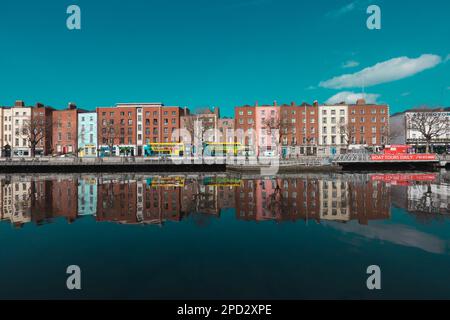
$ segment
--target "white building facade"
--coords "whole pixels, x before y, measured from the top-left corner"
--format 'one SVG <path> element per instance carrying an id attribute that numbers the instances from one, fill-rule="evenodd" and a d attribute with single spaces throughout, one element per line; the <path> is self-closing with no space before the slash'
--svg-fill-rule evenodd
<path id="1" fill-rule="evenodd" d="M 345 137 L 342 136 L 341 131 L 341 127 L 348 125 L 348 105 L 320 105 L 318 119 L 319 141 L 318 155 L 330 155 L 341 154 L 347 145 Z"/>

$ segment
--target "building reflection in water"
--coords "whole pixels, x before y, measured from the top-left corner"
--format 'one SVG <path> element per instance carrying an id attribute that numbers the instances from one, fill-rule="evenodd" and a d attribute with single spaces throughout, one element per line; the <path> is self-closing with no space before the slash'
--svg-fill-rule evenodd
<path id="1" fill-rule="evenodd" d="M 242 178 L 236 176 L 218 175 L 190 175 L 160 176 L 103 174 L 99 175 L 65 175 L 24 177 L 11 175 L 0 177 L 0 218 L 18 227 L 31 222 L 38 225 L 48 223 L 57 218 L 64 218 L 70 223 L 86 216 L 92 216 L 97 222 L 112 222 L 124 224 L 152 224 L 161 225 L 169 221 L 180 221 L 190 216 L 219 217 L 223 210 L 234 208 L 237 220 L 254 221 L 315 221 L 356 222 L 365 226 L 369 221 L 390 219 L 392 203 L 416 214 L 441 215 L 450 212 L 450 185 L 446 179 L 437 174 L 317 174 L 263 178 L 259 176 Z"/>

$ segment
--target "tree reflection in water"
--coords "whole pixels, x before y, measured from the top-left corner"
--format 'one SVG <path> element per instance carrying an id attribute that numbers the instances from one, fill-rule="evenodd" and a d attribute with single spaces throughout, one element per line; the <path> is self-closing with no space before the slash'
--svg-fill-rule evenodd
<path id="1" fill-rule="evenodd" d="M 373 220 L 390 219 L 392 202 L 417 216 L 426 215 L 427 219 L 439 218 L 450 212 L 450 187 L 448 175 L 427 174 L 311 174 L 278 176 L 270 178 L 218 174 L 204 175 L 164 175 L 156 176 L 136 174 L 120 174 L 36 176 L 19 176 L 9 175 L 0 177 L 0 218 L 18 227 L 31 222 L 41 225 L 61 216 L 71 223 L 89 215 L 99 222 L 113 222 L 125 224 L 163 224 L 170 221 L 175 222 L 190 219 L 197 225 L 205 226 L 221 216 L 223 210 L 229 209 L 235 212 L 236 219 L 250 221 L 274 221 L 278 222 L 297 221 L 328 221 L 343 222 L 356 221 L 363 226 Z"/>

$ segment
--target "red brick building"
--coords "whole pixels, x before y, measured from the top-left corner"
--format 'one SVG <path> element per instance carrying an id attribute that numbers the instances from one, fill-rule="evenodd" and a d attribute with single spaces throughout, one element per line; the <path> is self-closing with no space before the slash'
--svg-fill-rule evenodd
<path id="1" fill-rule="evenodd" d="M 86 111 L 78 109 L 76 105 L 70 102 L 68 108 L 64 110 L 54 110 L 52 115 L 53 121 L 53 135 L 52 140 L 53 150 L 53 154 L 61 155 L 62 154 L 77 154 L 78 136 L 78 113 Z"/>
<path id="2" fill-rule="evenodd" d="M 244 134 L 252 131 L 256 131 L 256 106 L 245 105 L 241 106 L 235 107 L 235 116 L 234 118 L 235 122 L 234 126 L 236 130 L 241 130 Z M 251 136 L 247 135 L 242 141 L 246 146 L 254 142 Z"/>
<path id="3" fill-rule="evenodd" d="M 283 148 L 287 149 L 286 154 L 293 155 L 313 155 L 317 153 L 318 137 L 318 114 L 319 114 L 317 101 L 312 105 L 305 103 L 305 102 L 298 106 L 294 101 L 289 105 L 282 105 L 280 118 L 281 118 L 280 128 L 281 142 Z"/>
<path id="4" fill-rule="evenodd" d="M 113 145 L 113 151 L 114 155 L 135 155 L 135 151 L 137 131 L 136 127 L 137 119 L 137 110 L 135 107 L 123 106 L 118 107 L 103 107 L 97 108 L 97 116 L 98 126 L 97 130 L 98 134 L 98 144 L 100 151 L 100 155 L 109 155 L 110 153 L 109 147 Z"/>
<path id="5" fill-rule="evenodd" d="M 114 107 L 101 107 L 97 108 L 98 122 L 98 144 L 104 155 L 109 155 L 109 146 L 113 146 L 113 153 L 116 155 L 131 156 L 142 156 L 144 153 L 144 146 L 153 143 L 160 143 L 179 142 L 180 138 L 176 130 L 180 128 L 180 117 L 184 114 L 185 110 L 179 107 L 165 106 L 159 103 L 130 103 L 128 104 L 118 104 Z"/>
<path id="6" fill-rule="evenodd" d="M 97 213 L 96 217 L 97 221 L 104 221 L 125 223 L 130 224 L 134 224 L 139 222 L 136 214 L 137 210 L 137 182 L 134 180 L 127 180 L 119 181 L 103 180 L 105 181 L 100 181 L 97 187 Z"/>
<path id="7" fill-rule="evenodd" d="M 53 207 L 52 217 L 58 218 L 59 217 L 65 217 L 68 222 L 73 222 L 77 219 L 78 213 L 78 180 L 75 178 L 64 178 L 60 180 L 55 180 L 51 185 L 52 209 Z"/>
<path id="8" fill-rule="evenodd" d="M 53 146 L 52 139 L 53 141 L 53 115 L 54 109 L 48 106 L 44 106 L 42 103 L 37 103 L 32 109 L 31 117 L 32 117 L 31 123 L 38 129 L 42 130 L 42 134 L 37 137 L 41 140 L 37 143 L 36 150 L 36 155 L 48 155 L 52 154 Z"/>
<path id="9" fill-rule="evenodd" d="M 350 105 L 348 107 L 348 120 L 350 144 L 374 146 L 381 146 L 389 143 L 389 105 L 384 105 L 366 104 L 365 99 L 359 99 L 356 104 Z"/>
<path id="10" fill-rule="evenodd" d="M 255 145 L 257 154 L 262 153 L 259 149 L 267 144 L 267 137 L 260 136 L 270 127 L 279 131 L 279 138 L 277 142 L 281 146 L 283 154 L 292 156 L 299 155 L 309 155 L 316 154 L 318 141 L 318 105 L 316 101 L 312 106 L 306 103 L 298 105 L 294 102 L 288 104 L 278 105 L 276 102 L 272 105 L 261 105 L 255 104 L 253 107 L 248 105 L 235 108 L 235 128 L 243 130 L 247 135 L 243 141 L 247 145 Z M 272 125 L 268 125 L 268 119 L 273 119 Z"/>

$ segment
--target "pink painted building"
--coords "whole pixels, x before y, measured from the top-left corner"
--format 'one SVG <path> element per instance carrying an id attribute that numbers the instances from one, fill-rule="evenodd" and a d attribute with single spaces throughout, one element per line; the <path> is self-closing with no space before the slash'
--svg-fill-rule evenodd
<path id="1" fill-rule="evenodd" d="M 273 125 L 279 122 L 280 112 L 280 108 L 275 101 L 273 105 L 258 105 L 258 102 L 253 106 L 248 105 L 235 108 L 235 129 L 238 130 L 240 129 L 244 131 L 245 137 L 241 139 L 238 138 L 238 142 L 242 143 L 252 148 L 255 155 L 262 156 L 265 154 L 276 152 L 276 144 L 270 141 L 271 136 L 267 124 L 269 121 L 273 121 Z"/>

